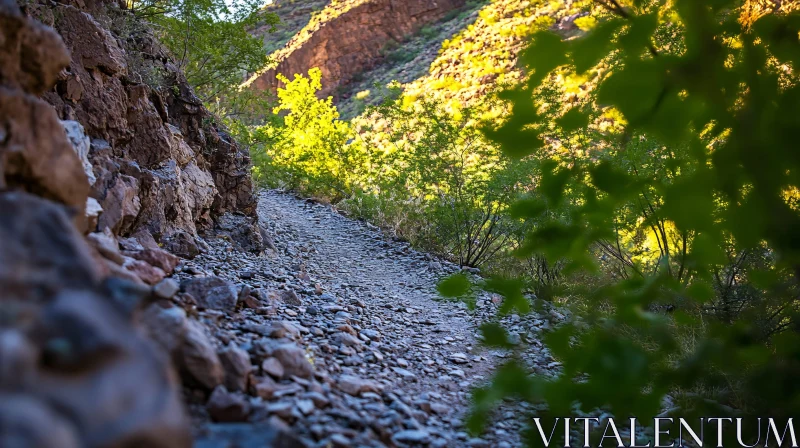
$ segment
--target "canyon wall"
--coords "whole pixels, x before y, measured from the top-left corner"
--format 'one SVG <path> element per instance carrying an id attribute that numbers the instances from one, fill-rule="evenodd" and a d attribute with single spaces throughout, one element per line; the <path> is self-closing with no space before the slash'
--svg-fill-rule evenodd
<path id="1" fill-rule="evenodd" d="M 296 38 L 289 42 L 285 49 L 276 53 L 276 66 L 253 77 L 249 82 L 252 89 L 275 91 L 281 84 L 276 78 L 277 72 L 291 79 L 294 74 L 306 74 L 310 68 L 319 67 L 322 72 L 322 96 L 331 95 L 340 86 L 346 85 L 358 74 L 374 66 L 381 58 L 386 45 L 393 41 L 400 42 L 407 36 L 417 31 L 425 25 L 439 20 L 449 12 L 465 5 L 465 0 L 367 0 L 326 21 L 321 22 L 304 37 Z"/>

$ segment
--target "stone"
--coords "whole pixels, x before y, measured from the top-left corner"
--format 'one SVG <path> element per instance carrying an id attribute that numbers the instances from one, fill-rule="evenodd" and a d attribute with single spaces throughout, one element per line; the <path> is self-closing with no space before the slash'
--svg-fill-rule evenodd
<path id="1" fill-rule="evenodd" d="M 295 292 L 292 290 L 285 290 L 281 291 L 279 296 L 281 300 L 285 303 L 289 305 L 298 306 L 302 305 L 302 302 Z"/>
<path id="2" fill-rule="evenodd" d="M 178 283 L 174 280 L 170 278 L 166 278 L 156 284 L 153 288 L 153 292 L 157 297 L 165 299 L 169 299 L 173 297 L 179 291 L 180 287 Z"/>
<path id="3" fill-rule="evenodd" d="M 206 408 L 212 420 L 218 422 L 241 422 L 246 421 L 250 411 L 250 404 L 243 396 L 232 393 L 226 390 L 225 386 L 220 385 L 214 389 L 206 405 Z"/>
<path id="4" fill-rule="evenodd" d="M 272 354 L 280 363 L 284 369 L 284 377 L 288 377 L 293 375 L 302 378 L 311 378 L 314 373 L 314 368 L 305 356 L 305 351 L 295 344 L 282 344 L 275 348 Z"/>
<path id="5" fill-rule="evenodd" d="M 334 339 L 338 341 L 346 346 L 353 347 L 359 346 L 363 343 L 356 337 L 348 333 L 340 332 L 334 335 Z"/>
<path id="6" fill-rule="evenodd" d="M 131 229 L 141 209 L 141 201 L 139 197 L 139 181 L 135 178 L 127 175 L 119 174 L 114 179 L 108 188 L 105 190 L 102 198 L 97 199 L 103 211 L 98 220 L 98 228 L 109 228 L 116 235 L 123 234 Z"/>
<path id="7" fill-rule="evenodd" d="M 176 306 L 169 306 L 165 307 L 158 303 L 154 303 L 146 308 L 141 314 L 140 321 L 144 328 L 146 334 L 149 338 L 157 343 L 165 352 L 171 356 L 177 354 L 183 343 L 189 325 L 185 311 L 181 308 Z"/>
<path id="8" fill-rule="evenodd" d="M 270 375 L 275 378 L 280 379 L 284 377 L 285 373 L 283 366 L 277 358 L 271 357 L 264 360 L 261 365 L 262 370 L 266 373 Z"/>
<path id="9" fill-rule="evenodd" d="M 165 237 L 163 243 L 163 248 L 176 256 L 187 259 L 192 259 L 201 253 L 200 247 L 198 246 L 197 241 L 192 235 L 187 232 L 182 230 L 174 231 L 171 235 Z"/>
<path id="10" fill-rule="evenodd" d="M 269 400 L 273 398 L 275 394 L 278 389 L 278 384 L 271 378 L 267 376 L 263 377 L 256 377 L 254 380 L 253 390 L 253 394 L 265 400 Z"/>
<path id="11" fill-rule="evenodd" d="M 214 276 L 208 277 L 201 277 L 190 279 L 182 284 L 182 290 L 192 296 L 197 302 L 199 308 L 231 312 L 235 309 L 237 303 L 238 295 L 235 285 L 231 282 L 222 278 Z"/>
<path id="12" fill-rule="evenodd" d="M 122 266 L 126 269 L 134 274 L 144 282 L 150 285 L 155 285 L 165 278 L 166 274 L 159 268 L 153 266 L 146 262 L 128 257 L 124 257 L 124 260 Z"/>
<path id="13" fill-rule="evenodd" d="M 394 434 L 392 437 L 396 442 L 406 443 L 421 444 L 427 444 L 430 440 L 430 436 L 428 432 L 423 430 L 404 430 Z"/>
<path id="14" fill-rule="evenodd" d="M 72 147 L 82 164 L 84 172 L 90 185 L 95 183 L 96 179 L 93 173 L 93 168 L 88 158 L 90 147 L 90 139 L 86 135 L 83 127 L 79 122 L 72 120 L 62 120 L 61 124 Z"/>
<path id="15" fill-rule="evenodd" d="M 105 258 L 119 265 L 123 265 L 125 259 L 119 250 L 119 243 L 107 227 L 104 232 L 94 232 L 87 235 L 87 242 L 99 252 Z"/>
<path id="16" fill-rule="evenodd" d="M 269 331 L 268 335 L 273 338 L 283 338 L 287 336 L 296 337 L 300 335 L 299 329 L 289 322 L 285 321 L 273 321 L 270 325 Z"/>
<path id="17" fill-rule="evenodd" d="M 465 364 L 469 362 L 468 356 L 463 353 L 453 353 L 447 358 L 451 361 L 458 364 Z"/>
<path id="18" fill-rule="evenodd" d="M 314 411 L 316 407 L 313 401 L 309 399 L 300 399 L 302 400 L 297 400 L 296 405 L 299 411 L 304 415 L 309 415 Z"/>
<path id="19" fill-rule="evenodd" d="M 99 276 L 88 247 L 68 218 L 67 211 L 63 206 L 23 192 L 0 192 L 0 277 L 0 288 L 5 300 L 21 300 L 41 302 L 61 289 L 92 289 L 99 281 Z"/>
<path id="20" fill-rule="evenodd" d="M 85 214 L 87 222 L 87 227 L 88 231 L 92 232 L 96 230 L 99 221 L 99 217 L 103 211 L 102 207 L 96 199 L 88 196 L 86 204 L 86 209 Z"/>
<path id="21" fill-rule="evenodd" d="M 190 378 L 208 389 L 213 389 L 224 382 L 225 372 L 217 354 L 213 346 L 203 330 L 201 324 L 190 319 L 187 323 L 187 329 L 184 341 L 180 351 L 180 360 L 179 364 L 182 370 L 186 372 Z"/>
<path id="22" fill-rule="evenodd" d="M 352 375 L 341 375 L 336 383 L 338 388 L 342 391 L 353 396 L 357 396 L 365 392 L 380 392 L 379 387 L 374 382 Z"/>
<path id="23" fill-rule="evenodd" d="M 261 308 L 261 302 L 256 298 L 251 295 L 247 295 L 242 302 L 244 306 L 245 307 L 251 309 L 256 309 Z"/>
<path id="24" fill-rule="evenodd" d="M 140 251 L 128 252 L 124 254 L 134 258 L 146 262 L 151 265 L 160 269 L 167 275 L 171 275 L 174 271 L 180 260 L 179 258 L 159 248 L 146 248 Z"/>
<path id="25" fill-rule="evenodd" d="M 217 353 L 219 359 L 225 372 L 224 383 L 227 389 L 231 391 L 247 391 L 248 379 L 251 369 L 250 358 L 247 352 L 235 346 L 229 345 Z"/>
<path id="26" fill-rule="evenodd" d="M 409 371 L 409 370 L 398 367 L 392 367 L 392 370 L 399 375 L 405 380 L 412 381 L 416 381 L 417 377 L 414 373 Z"/>

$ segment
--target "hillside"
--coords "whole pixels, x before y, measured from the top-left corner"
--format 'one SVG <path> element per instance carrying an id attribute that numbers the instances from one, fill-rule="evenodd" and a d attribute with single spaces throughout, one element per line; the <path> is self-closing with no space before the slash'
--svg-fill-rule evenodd
<path id="1" fill-rule="evenodd" d="M 273 63 L 249 79 L 245 85 L 258 91 L 274 91 L 281 85 L 275 74 L 282 74 L 290 78 L 295 74 L 305 74 L 311 67 L 319 67 L 322 72 L 323 86 L 322 95 L 328 95 L 350 82 L 360 73 L 374 66 L 381 60 L 387 46 L 396 45 L 426 25 L 437 21 L 450 12 L 464 6 L 465 0 L 442 0 L 437 2 L 386 0 L 353 0 L 331 3 L 318 13 L 282 48 L 271 55 Z"/>
<path id="2" fill-rule="evenodd" d="M 473 0 L 442 14 L 435 9 L 413 19 L 425 25 L 409 26 L 396 19 L 375 22 L 376 11 L 389 11 L 396 7 L 392 3 L 345 1 L 324 5 L 320 2 L 277 1 L 263 10 L 276 13 L 282 22 L 275 34 L 267 33 L 264 27 L 253 32 L 262 36 L 275 63 L 263 72 L 252 77 L 247 83 L 251 88 L 273 90 L 281 85 L 275 78 L 276 72 L 289 76 L 296 73 L 305 75 L 311 67 L 321 67 L 323 75 L 321 95 L 332 95 L 344 118 L 354 118 L 368 105 L 380 103 L 386 94 L 385 88 L 393 81 L 398 81 L 407 96 L 414 97 L 425 95 L 447 102 L 455 100 L 461 105 L 474 103 L 497 85 L 519 82 L 521 73 L 516 66 L 517 56 L 528 36 L 537 29 L 551 27 L 567 34 L 578 29 L 573 22 L 588 1 L 553 2 L 518 0 L 501 0 L 490 2 Z M 368 29 L 380 28 L 382 35 L 378 37 L 363 33 Z M 355 48 L 349 37 L 356 34 L 361 42 Z M 361 9 L 369 10 L 369 22 L 362 19 Z M 357 52 L 365 53 L 363 58 L 354 61 L 352 55 Z"/>
<path id="3" fill-rule="evenodd" d="M 253 35 L 263 36 L 266 53 L 272 54 L 283 47 L 314 18 L 316 14 L 320 12 L 329 4 L 331 0 L 275 0 L 263 6 L 262 11 L 276 14 L 281 22 L 275 26 L 274 32 L 270 32 L 270 27 L 262 25 L 252 30 Z"/>

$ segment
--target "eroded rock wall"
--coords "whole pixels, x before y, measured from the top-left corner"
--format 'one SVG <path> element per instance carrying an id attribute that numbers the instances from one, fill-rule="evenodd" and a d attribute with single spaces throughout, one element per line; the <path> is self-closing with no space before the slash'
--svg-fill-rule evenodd
<path id="1" fill-rule="evenodd" d="M 255 217 L 255 200 L 250 174 L 250 157 L 215 122 L 146 25 L 114 2 L 85 3 L 81 0 L 60 2 L 26 2 L 23 9 L 26 14 L 53 28 L 62 38 L 70 57 L 67 68 L 57 75 L 55 88 L 44 93 L 43 98 L 54 107 L 60 120 L 79 123 L 89 143 L 88 160 L 91 182 L 90 195 L 103 210 L 91 231 L 104 231 L 107 226 L 115 236 L 126 237 L 143 231 L 149 233 L 163 246 L 184 256 L 194 251 L 186 248 L 197 235 L 213 230 L 217 219 L 226 214 L 237 214 L 239 226 L 249 228 L 237 242 L 245 249 L 259 251 L 261 245 Z"/>
<path id="2" fill-rule="evenodd" d="M 150 342 L 140 335 L 131 321 L 137 309 L 145 305 L 151 293 L 139 280 L 127 282 L 107 275 L 82 233 L 93 224 L 87 218 L 90 188 L 87 161 L 88 143 L 75 134 L 79 130 L 71 124 L 66 131 L 51 105 L 36 97 L 51 88 L 70 61 L 70 54 L 57 32 L 23 15 L 15 2 L 0 0 L 0 446 L 34 446 L 46 448 L 148 446 L 152 447 L 191 447 L 188 419 L 180 400 L 178 379 L 167 358 Z"/>
<path id="3" fill-rule="evenodd" d="M 281 85 L 276 78 L 277 72 L 291 79 L 294 74 L 305 74 L 310 68 L 319 67 L 322 72 L 322 96 L 331 95 L 340 86 L 346 85 L 358 74 L 374 66 L 380 59 L 387 44 L 392 41 L 399 42 L 425 25 L 440 19 L 449 12 L 464 5 L 465 0 L 369 0 L 358 5 L 325 23 L 313 32 L 310 37 L 291 51 L 281 55 L 276 68 L 267 71 L 255 78 L 250 85 L 255 89 L 275 91 Z"/>

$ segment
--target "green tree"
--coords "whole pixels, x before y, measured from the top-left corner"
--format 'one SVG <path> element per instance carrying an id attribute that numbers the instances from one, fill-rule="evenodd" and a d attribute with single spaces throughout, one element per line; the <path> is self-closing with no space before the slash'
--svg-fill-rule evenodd
<path id="1" fill-rule="evenodd" d="M 222 0 L 142 0 L 131 2 L 131 9 L 152 23 L 161 42 L 169 49 L 178 65 L 183 71 L 199 98 L 213 111 L 222 116 L 239 114 L 256 100 L 238 88 L 249 73 L 255 72 L 268 64 L 269 59 L 261 38 L 249 34 L 249 30 L 260 24 L 274 25 L 278 23 L 278 16 L 260 11 L 261 3 L 253 0 L 237 0 L 233 2 Z"/>
<path id="2" fill-rule="evenodd" d="M 530 229 L 517 255 L 540 257 L 591 280 L 570 290 L 569 301 L 587 304 L 577 318 L 548 335 L 545 342 L 563 367 L 556 378 L 531 375 L 518 359 L 500 367 L 491 386 L 477 390 L 470 428 L 478 431 L 498 401 L 510 397 L 547 405 L 550 415 L 569 416 L 576 406 L 587 412 L 602 407 L 622 419 L 632 415 L 645 420 L 662 412 L 662 397 L 672 393 L 680 416 L 745 414 L 790 417 L 800 411 L 800 388 L 794 380 L 800 373 L 800 306 L 797 276 L 800 266 L 798 195 L 800 164 L 794 138 L 800 131 L 800 87 L 798 80 L 800 14 L 776 7 L 769 13 L 754 13 L 752 3 L 729 0 L 630 1 L 598 0 L 597 23 L 584 37 L 566 41 L 551 32 L 537 32 L 522 59 L 529 73 L 525 83 L 502 94 L 512 112 L 502 124 L 489 123 L 485 133 L 511 157 L 532 161 L 536 190 L 514 208 Z M 506 292 L 506 310 L 528 306 L 515 283 L 490 280 L 485 286 Z M 507 348 L 505 334 L 492 325 L 485 334 L 487 343 Z M 570 79 L 585 80 L 577 93 L 567 85 Z M 444 289 L 449 296 L 467 292 L 461 287 Z M 696 332 L 688 344 L 686 332 Z"/>
<path id="3" fill-rule="evenodd" d="M 347 144 L 355 135 L 348 122 L 340 120 L 338 112 L 332 102 L 332 98 L 318 99 L 315 94 L 321 89 L 321 72 L 317 67 L 308 71 L 308 78 L 297 74 L 292 81 L 279 74 L 286 87 L 278 89 L 278 105 L 272 112 L 278 115 L 277 122 L 258 127 L 255 133 L 256 139 L 264 143 L 254 150 L 255 175 L 257 180 L 273 185 L 282 185 L 309 193 L 321 195 L 333 199 L 339 199 L 351 194 L 354 180 L 363 172 L 365 160 L 361 146 L 356 143 Z"/>

